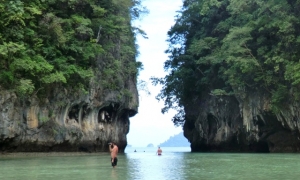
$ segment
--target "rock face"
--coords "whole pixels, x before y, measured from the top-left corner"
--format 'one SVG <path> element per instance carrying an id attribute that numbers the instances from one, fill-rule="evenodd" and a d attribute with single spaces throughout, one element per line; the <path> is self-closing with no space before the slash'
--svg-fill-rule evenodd
<path id="1" fill-rule="evenodd" d="M 127 144 L 126 135 L 129 131 L 129 117 L 133 116 L 137 113 L 138 101 L 138 95 L 135 78 L 124 79 L 124 88 L 127 92 L 131 92 L 131 96 L 125 96 L 116 91 L 105 91 L 96 83 L 91 83 L 89 94 L 69 92 L 65 89 L 61 87 L 57 87 L 44 98 L 37 98 L 36 96 L 26 99 L 19 98 L 14 92 L 4 90 L 0 91 L 0 151 L 13 152 L 36 152 L 59 151 L 85 151 L 89 152 L 108 151 L 108 142 L 113 141 L 119 146 L 120 152 L 124 151 Z"/>
<path id="2" fill-rule="evenodd" d="M 191 148 L 193 152 L 199 151 L 202 152 L 206 151 L 215 152 L 300 152 L 299 120 L 300 112 L 298 103 L 292 100 L 285 100 L 290 103 L 285 106 L 277 113 L 271 113 L 270 100 L 268 93 L 263 93 L 263 91 L 249 92 L 241 93 L 244 95 L 236 96 L 213 96 L 208 93 L 204 95 L 196 102 L 185 106 L 186 118 L 184 126 L 184 134 L 191 143 Z"/>

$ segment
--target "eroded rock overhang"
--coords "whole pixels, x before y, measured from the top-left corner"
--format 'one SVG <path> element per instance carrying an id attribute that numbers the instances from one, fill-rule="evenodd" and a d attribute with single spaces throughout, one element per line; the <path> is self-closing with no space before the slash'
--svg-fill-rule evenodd
<path id="1" fill-rule="evenodd" d="M 291 100 L 289 105 L 283 107 L 276 113 L 271 111 L 270 97 L 266 93 L 258 92 L 251 92 L 242 97 L 230 96 L 218 96 L 204 95 L 196 102 L 185 107 L 186 115 L 186 121 L 184 125 L 184 134 L 191 143 L 191 149 L 195 152 L 300 152 L 300 148 L 299 103 Z"/>
<path id="2" fill-rule="evenodd" d="M 129 131 L 130 122 L 129 118 L 133 116 L 137 113 L 138 101 L 137 89 L 133 88 L 133 96 L 129 99 L 121 98 L 116 92 L 112 93 L 106 93 L 94 92 L 84 96 L 78 95 L 73 97 L 67 93 L 63 94 L 58 90 L 45 99 L 39 99 L 35 97 L 26 100 L 22 100 L 17 97 L 15 93 L 6 91 L 2 91 L 0 97 L 0 150 L 10 152 L 36 152 L 63 151 L 67 152 L 72 151 L 82 151 L 91 152 L 108 151 L 107 143 L 113 141 L 119 145 L 120 152 L 124 151 L 127 144 L 126 136 Z"/>

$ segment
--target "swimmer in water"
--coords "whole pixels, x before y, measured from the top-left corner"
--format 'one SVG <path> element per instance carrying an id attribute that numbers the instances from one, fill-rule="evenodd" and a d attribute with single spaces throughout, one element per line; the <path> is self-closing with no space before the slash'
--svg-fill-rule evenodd
<path id="1" fill-rule="evenodd" d="M 158 146 L 157 155 L 161 155 L 162 153 L 162 149 L 159 147 Z"/>

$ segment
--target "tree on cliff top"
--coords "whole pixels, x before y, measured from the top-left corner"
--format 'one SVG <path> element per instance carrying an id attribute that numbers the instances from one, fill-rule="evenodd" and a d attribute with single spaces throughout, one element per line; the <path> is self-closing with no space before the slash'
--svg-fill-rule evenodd
<path id="1" fill-rule="evenodd" d="M 71 1 L 67 0 L 18 0 L 12 1 L 0 0 L 0 87 L 16 91 L 21 96 L 28 96 L 36 93 L 42 94 L 52 87 L 60 85 L 67 87 L 84 90 L 88 89 L 90 81 L 98 70 L 95 64 L 97 58 L 101 58 L 104 62 L 103 75 L 109 82 L 105 88 L 119 88 L 114 86 L 112 87 L 108 85 L 117 84 L 115 80 L 123 76 L 136 76 L 141 63 L 135 61 L 137 53 L 135 41 L 136 33 L 144 33 L 139 29 L 131 26 L 131 20 L 138 18 L 145 9 L 141 5 L 140 0 L 124 0 L 120 1 L 102 0 L 75 0 Z"/>
<path id="2" fill-rule="evenodd" d="M 300 76 L 299 72 L 300 46 L 300 21 L 299 16 L 300 2 L 296 0 L 271 0 L 267 1 L 257 0 L 246 1 L 234 0 L 227 0 L 223 1 L 215 0 L 185 0 L 181 10 L 176 19 L 176 24 L 172 27 L 168 33 L 169 48 L 165 51 L 170 55 L 168 60 L 165 63 L 165 70 L 170 73 L 163 78 L 153 78 L 153 84 L 161 83 L 164 86 L 157 98 L 164 100 L 165 106 L 161 112 L 165 112 L 172 108 L 178 109 L 178 113 L 174 116 L 173 121 L 175 125 L 182 125 L 185 121 L 185 114 L 184 107 L 199 100 L 202 94 L 221 95 L 230 95 L 241 96 L 249 91 L 260 90 L 270 95 L 272 100 L 272 109 L 275 113 L 283 104 L 288 102 L 287 96 L 290 91 L 296 100 L 300 98 L 299 90 Z"/>

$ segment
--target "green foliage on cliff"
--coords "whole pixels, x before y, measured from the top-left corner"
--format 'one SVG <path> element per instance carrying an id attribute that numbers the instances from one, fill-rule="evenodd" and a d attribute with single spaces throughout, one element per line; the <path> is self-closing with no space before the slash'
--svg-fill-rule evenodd
<path id="1" fill-rule="evenodd" d="M 0 87 L 7 89 L 12 89 L 22 96 L 32 95 L 34 93 L 39 93 L 54 85 L 61 85 L 78 89 L 86 90 L 92 78 L 101 70 L 101 76 L 104 80 L 108 81 L 105 88 L 119 89 L 119 83 L 121 77 L 136 76 L 139 67 L 142 65 L 134 60 L 137 54 L 135 39 L 136 34 L 142 32 L 140 29 L 131 26 L 131 20 L 139 17 L 140 13 L 143 13 L 145 9 L 141 5 L 140 0 L 50 0 L 16 0 L 12 1 L 4 0 L 0 0 Z M 99 64 L 103 65 L 99 70 Z"/>
<path id="2" fill-rule="evenodd" d="M 300 57 L 300 21 L 299 17 L 300 13 L 300 0 L 251 0 L 247 1 L 235 0 L 184 0 L 181 12 L 177 15 L 176 23 L 170 30 L 168 34 L 169 47 L 166 53 L 170 54 L 170 59 L 165 62 L 165 69 L 170 73 L 165 77 L 160 79 L 154 78 L 154 83 L 159 83 L 163 85 L 163 89 L 157 98 L 165 100 L 165 105 L 164 112 L 171 108 L 179 109 L 179 113 L 174 117 L 173 122 L 178 125 L 183 124 L 185 119 L 183 108 L 191 102 L 196 102 L 203 93 L 211 92 L 210 95 L 232 95 L 241 96 L 246 93 L 260 91 L 265 93 L 271 96 L 272 110 L 276 111 L 281 106 L 289 100 L 287 98 L 290 92 L 294 97 L 299 99 L 300 71 L 300 65 L 299 61 Z"/>

